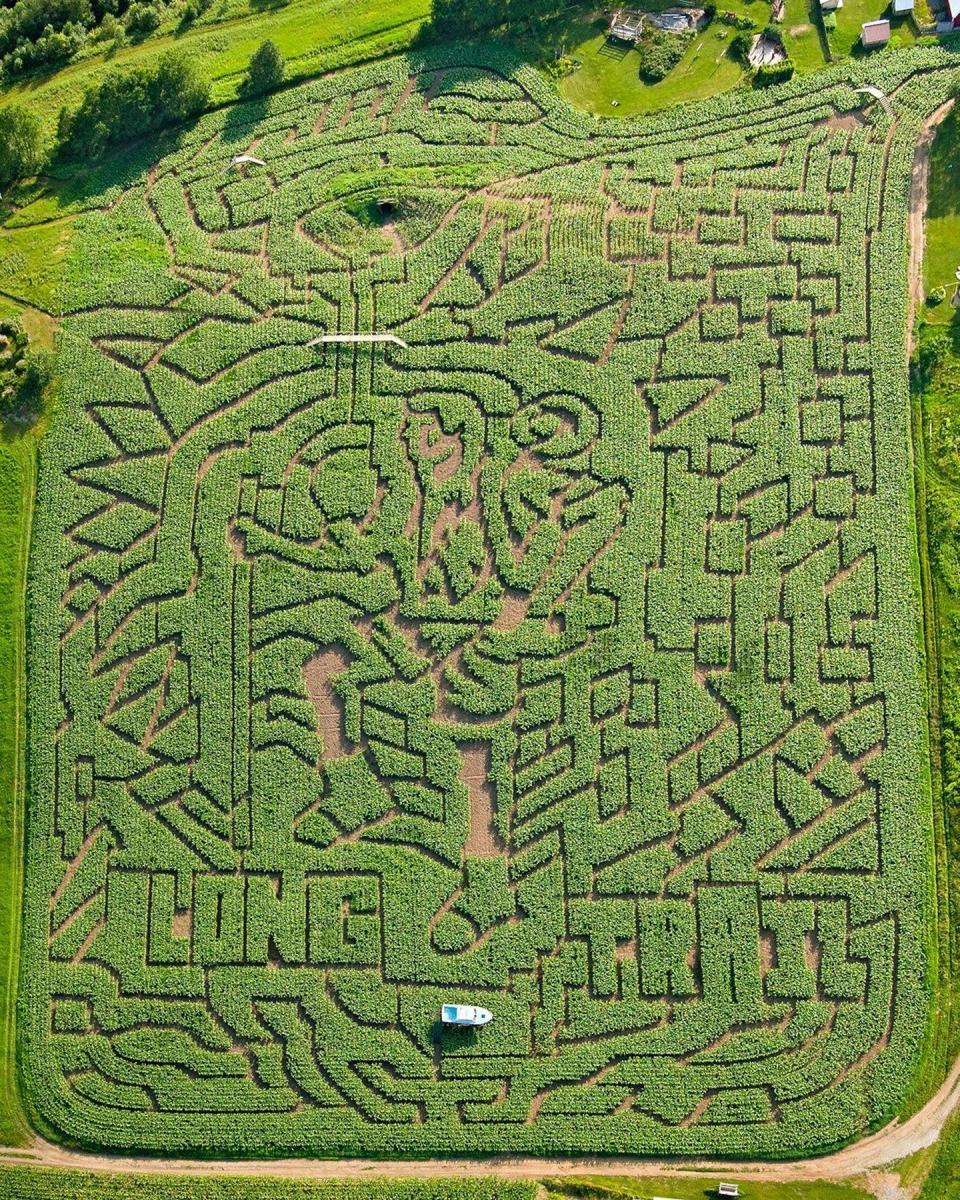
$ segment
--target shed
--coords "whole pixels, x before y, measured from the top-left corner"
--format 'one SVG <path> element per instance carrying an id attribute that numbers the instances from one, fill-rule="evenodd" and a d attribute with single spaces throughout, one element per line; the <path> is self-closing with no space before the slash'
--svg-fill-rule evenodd
<path id="1" fill-rule="evenodd" d="M 625 41 L 636 42 L 641 37 L 644 14 L 634 10 L 620 9 L 612 15 L 609 31 L 610 37 Z"/>
<path id="2" fill-rule="evenodd" d="M 891 34 L 891 25 L 889 19 L 882 19 L 864 23 L 862 27 L 861 41 L 864 48 L 872 48 L 886 45 L 889 41 Z"/>
<path id="3" fill-rule="evenodd" d="M 914 9 L 914 0 L 893 0 L 892 7 L 893 14 L 899 16 L 911 13 Z"/>

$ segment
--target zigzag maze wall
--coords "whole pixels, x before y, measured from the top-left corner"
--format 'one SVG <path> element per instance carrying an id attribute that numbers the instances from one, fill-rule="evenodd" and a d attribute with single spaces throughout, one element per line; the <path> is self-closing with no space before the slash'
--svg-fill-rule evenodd
<path id="1" fill-rule="evenodd" d="M 763 96 L 744 94 L 640 126 L 598 124 L 562 109 L 533 75 L 462 52 L 346 73 L 207 120 L 170 155 L 84 220 L 66 302 L 63 404 L 45 451 L 31 596 L 32 771 L 23 1058 L 29 1100 L 51 1125 L 86 1143 L 175 1150 L 450 1153 L 500 1149 L 797 1154 L 851 1137 L 901 1103 L 925 1039 L 932 864 L 905 372 L 905 204 L 916 130 L 950 85 L 945 56 L 887 55 L 867 69 L 890 92 L 898 118 L 853 116 L 855 67 Z M 440 1033 L 442 999 L 481 1002 L 497 1015 L 482 1032 Z M 322 331 L 392 330 L 410 346 L 306 348 Z M 240 150 L 264 158 L 267 168 L 229 169 Z"/>

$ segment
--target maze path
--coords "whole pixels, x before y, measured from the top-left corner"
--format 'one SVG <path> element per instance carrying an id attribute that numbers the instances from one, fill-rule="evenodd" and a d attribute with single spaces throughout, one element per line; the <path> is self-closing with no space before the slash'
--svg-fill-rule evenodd
<path id="1" fill-rule="evenodd" d="M 904 357 L 905 209 L 912 132 L 950 83 L 937 57 L 900 55 L 882 64 L 899 118 L 850 119 L 855 81 L 842 76 L 644 126 L 598 126 L 559 107 L 533 75 L 465 61 L 379 64 L 284 93 L 259 114 L 241 107 L 207 122 L 87 226 L 91 247 L 119 239 L 129 282 L 82 280 L 66 324 L 66 397 L 44 464 L 33 616 L 33 755 L 26 1052 L 35 1102 L 51 1123 L 88 1143 L 180 1149 L 413 1152 L 623 1150 L 700 1153 L 808 1151 L 851 1137 L 900 1101 L 924 1033 L 929 801 L 926 791 Z M 438 1004 L 456 994 L 491 1007 L 496 1022 L 477 1035 L 439 1031 Z M 320 331 L 392 330 L 409 346 L 306 346 Z M 267 168 L 227 169 L 238 150 L 258 154 Z"/>

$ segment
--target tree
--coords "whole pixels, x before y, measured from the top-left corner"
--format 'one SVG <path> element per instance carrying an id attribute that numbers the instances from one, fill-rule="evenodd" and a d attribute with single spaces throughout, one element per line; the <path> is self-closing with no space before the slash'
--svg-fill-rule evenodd
<path id="1" fill-rule="evenodd" d="M 49 351 L 39 348 L 31 348 L 24 357 L 23 368 L 16 390 L 16 403 L 20 416 L 25 419 L 35 419 L 42 411 L 45 394 L 53 377 L 53 356 Z"/>
<path id="2" fill-rule="evenodd" d="M 749 63 L 749 53 L 753 46 L 754 36 L 752 33 L 740 32 L 732 39 L 730 47 L 730 53 L 732 57 L 745 64 Z"/>
<path id="3" fill-rule="evenodd" d="M 152 3 L 135 2 L 128 10 L 124 22 L 126 31 L 133 36 L 143 37 L 154 31 L 160 26 L 162 18 L 159 9 Z"/>
<path id="4" fill-rule="evenodd" d="M 172 49 L 161 57 L 148 85 L 148 102 L 152 110 L 155 129 L 169 124 L 183 122 L 203 111 L 209 103 L 210 84 L 197 65 L 195 59 L 187 57 Z"/>
<path id="5" fill-rule="evenodd" d="M 951 340 L 949 334 L 943 329 L 928 333 L 922 331 L 918 348 L 914 352 L 911 363 L 911 380 L 916 391 L 924 391 L 931 383 L 938 369 L 943 365 L 951 351 Z"/>
<path id="6" fill-rule="evenodd" d="M 0 185 L 4 186 L 15 180 L 37 173 L 43 162 L 42 128 L 40 119 L 36 112 L 19 105 L 10 105 L 0 110 Z"/>
<path id="7" fill-rule="evenodd" d="M 260 94 L 274 89 L 282 83 L 284 72 L 284 59 L 276 45 L 268 39 L 256 50 L 251 59 L 242 89 L 249 94 Z"/>
<path id="8" fill-rule="evenodd" d="M 431 24 L 436 33 L 457 37 L 472 36 L 495 28 L 504 28 L 514 32 L 531 30 L 535 32 L 540 24 L 557 16 L 570 6 L 565 0 L 473 0 L 469 4 L 458 0 L 432 0 Z"/>

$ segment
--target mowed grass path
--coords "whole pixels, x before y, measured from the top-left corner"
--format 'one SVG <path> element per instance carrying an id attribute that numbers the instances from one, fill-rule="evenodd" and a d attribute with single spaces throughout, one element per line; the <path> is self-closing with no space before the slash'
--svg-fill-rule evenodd
<path id="1" fill-rule="evenodd" d="M 36 471 L 36 436 L 28 435 L 0 437 L 0 1144 L 23 1145 L 29 1131 L 18 1097 L 16 1082 L 16 1031 L 15 1014 L 17 971 L 20 944 L 25 778 L 24 614 L 27 560 Z"/>

